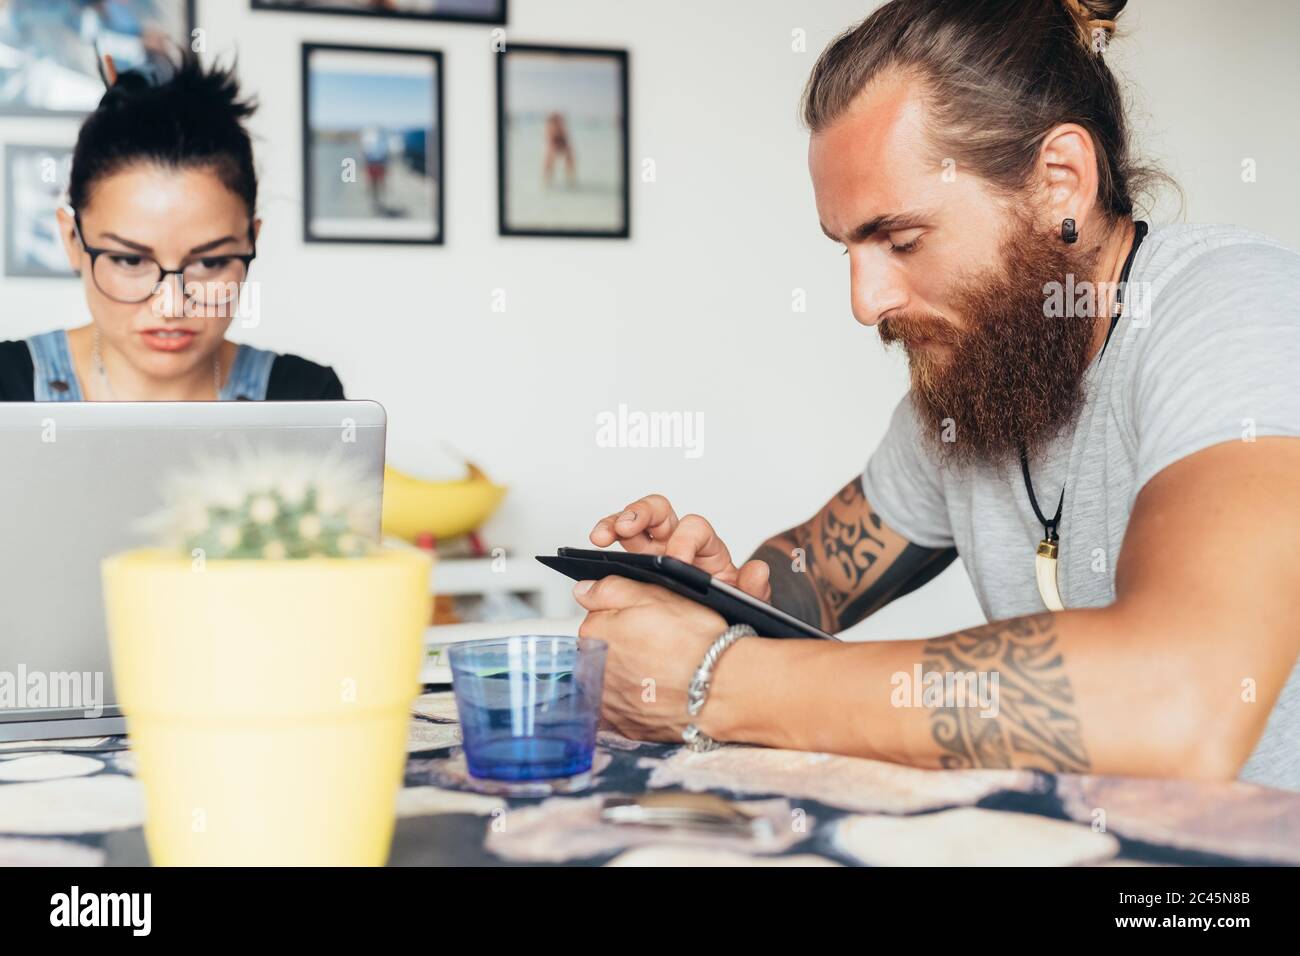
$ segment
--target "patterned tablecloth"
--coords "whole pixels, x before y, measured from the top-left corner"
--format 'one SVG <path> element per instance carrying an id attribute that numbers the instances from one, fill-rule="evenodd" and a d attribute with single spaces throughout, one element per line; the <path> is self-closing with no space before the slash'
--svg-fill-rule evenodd
<path id="1" fill-rule="evenodd" d="M 1111 777 L 1054 775 L 1018 770 L 926 771 L 870 760 L 738 746 L 697 755 L 671 745 L 640 743 L 602 732 L 591 787 L 574 795 L 506 798 L 481 791 L 465 772 L 452 694 L 443 690 L 419 698 L 411 725 L 409 755 L 391 859 L 392 865 L 655 864 L 822 865 L 1191 865 L 1300 864 L 1300 794 L 1236 783 L 1212 784 Z M 142 833 L 143 799 L 125 737 L 0 745 L 0 865 L 136 865 L 147 861 Z M 725 797 L 772 822 L 756 838 L 602 824 L 602 797 L 665 789 L 708 791 Z"/>

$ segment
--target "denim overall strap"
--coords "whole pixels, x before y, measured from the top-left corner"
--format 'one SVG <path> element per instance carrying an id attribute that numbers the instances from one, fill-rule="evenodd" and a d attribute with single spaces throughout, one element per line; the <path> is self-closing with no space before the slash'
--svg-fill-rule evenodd
<path id="1" fill-rule="evenodd" d="M 32 336 L 25 339 L 32 357 L 34 372 L 34 402 L 82 401 L 83 397 L 70 354 L 65 330 L 59 329 Z"/>
<path id="2" fill-rule="evenodd" d="M 265 400 L 268 386 L 271 367 L 276 357 L 276 353 L 241 344 L 238 348 L 230 373 L 219 395 L 221 400 Z"/>
<path id="3" fill-rule="evenodd" d="M 34 400 L 40 402 L 67 401 L 83 401 L 84 399 L 71 357 L 65 330 L 54 330 L 29 337 L 26 341 L 32 356 L 34 371 Z M 265 400 L 271 368 L 277 353 L 240 345 L 228 377 L 219 396 L 221 400 Z"/>

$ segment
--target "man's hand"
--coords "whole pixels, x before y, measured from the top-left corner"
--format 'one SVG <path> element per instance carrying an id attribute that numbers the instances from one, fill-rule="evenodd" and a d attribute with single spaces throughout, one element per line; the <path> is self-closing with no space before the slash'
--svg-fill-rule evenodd
<path id="1" fill-rule="evenodd" d="M 698 515 L 690 514 L 679 519 L 669 501 L 663 495 L 651 494 L 629 504 L 621 511 L 601 519 L 589 535 L 590 541 L 599 547 L 607 547 L 618 541 L 629 552 L 666 555 L 692 565 L 764 601 L 770 601 L 769 566 L 761 560 L 749 560 L 741 568 L 736 567 L 727 548 L 708 521 Z"/>
<path id="2" fill-rule="evenodd" d="M 680 742 L 687 723 L 687 686 L 710 644 L 726 629 L 726 622 L 717 613 L 663 588 L 611 575 L 597 582 L 581 581 L 574 588 L 575 599 L 589 612 L 579 630 L 579 638 L 597 638 L 608 643 L 601 716 L 616 732 L 633 739 Z"/>

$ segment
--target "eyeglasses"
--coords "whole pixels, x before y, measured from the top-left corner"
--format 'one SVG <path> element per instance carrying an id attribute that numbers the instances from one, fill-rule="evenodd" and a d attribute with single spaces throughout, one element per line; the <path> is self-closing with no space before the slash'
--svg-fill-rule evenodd
<path id="1" fill-rule="evenodd" d="M 250 264 L 256 255 L 251 223 L 249 229 L 249 242 L 254 251 L 244 254 L 225 253 L 200 257 L 176 269 L 168 270 L 150 256 L 125 250 L 91 247 L 84 240 L 78 211 L 73 216 L 78 240 L 91 259 L 91 275 L 97 289 L 111 300 L 125 304 L 138 304 L 155 296 L 171 274 L 179 276 L 187 305 L 207 313 L 220 312 L 238 299 L 241 285 L 246 280 Z"/>

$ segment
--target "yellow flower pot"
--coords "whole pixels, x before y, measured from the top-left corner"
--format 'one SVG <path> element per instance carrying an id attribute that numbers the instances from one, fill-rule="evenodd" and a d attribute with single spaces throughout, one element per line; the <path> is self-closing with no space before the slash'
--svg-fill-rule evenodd
<path id="1" fill-rule="evenodd" d="M 365 558 L 195 562 L 159 551 L 134 551 L 107 558 L 102 567 L 114 678 L 146 799 L 145 835 L 152 863 L 159 865 L 381 865 L 387 860 L 395 819 L 395 801 L 404 770 L 411 704 L 417 693 L 423 631 L 429 618 L 430 557 L 403 547 Z"/>

